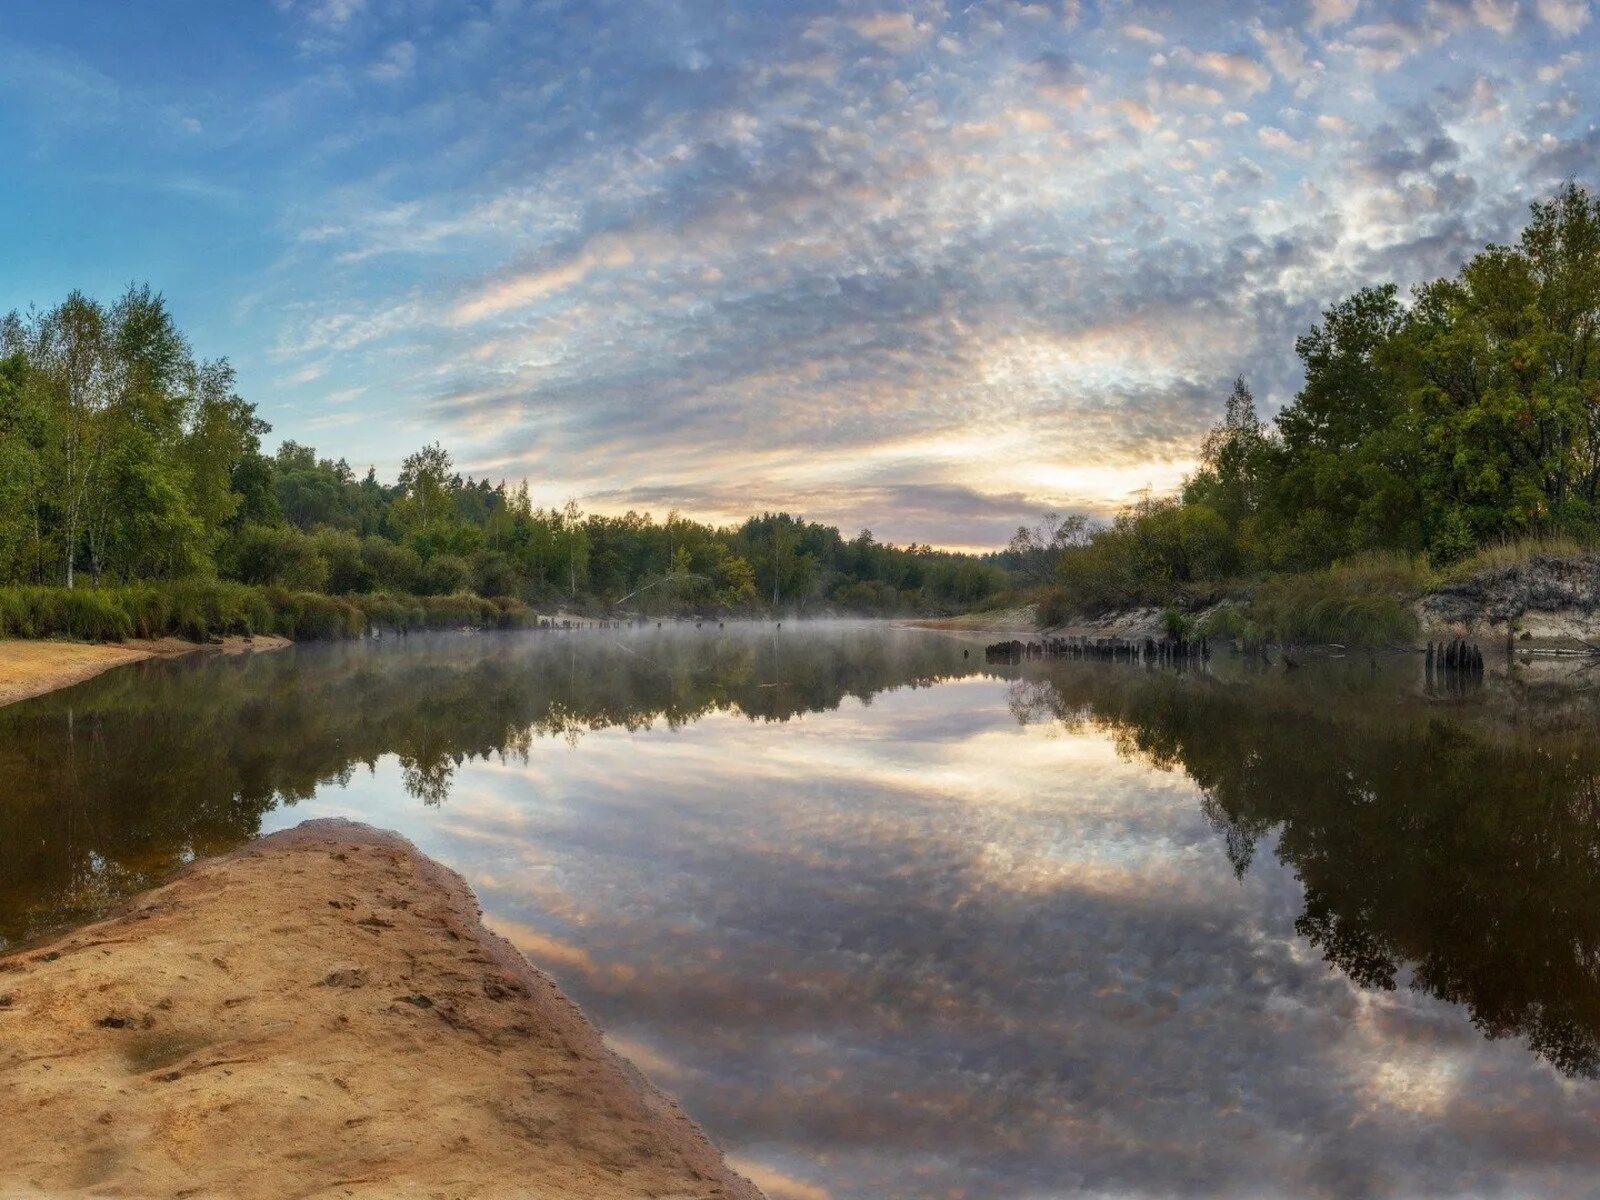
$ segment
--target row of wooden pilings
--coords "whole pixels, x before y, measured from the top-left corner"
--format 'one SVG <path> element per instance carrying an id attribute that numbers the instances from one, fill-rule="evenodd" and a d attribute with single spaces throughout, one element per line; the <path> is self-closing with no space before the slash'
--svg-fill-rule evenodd
<path id="1" fill-rule="evenodd" d="M 663 628 L 663 621 L 644 617 L 635 617 L 623 619 L 612 618 L 590 619 L 566 619 L 538 618 L 537 627 L 542 630 L 610 629 L 644 628 L 653 623 L 656 629 Z M 713 619 L 697 619 L 694 626 L 698 630 L 711 623 Z M 725 623 L 721 620 L 714 620 L 717 629 L 725 629 Z M 776 626 L 781 629 L 781 620 Z"/>
<path id="2" fill-rule="evenodd" d="M 1208 638 L 1124 639 L 1120 638 L 1054 637 L 1038 641 L 1010 641 L 991 644 L 985 647 L 985 660 L 991 663 L 1018 663 L 1026 660 L 1052 658 L 1142 663 L 1152 665 L 1175 664 L 1208 660 L 1211 655 Z"/>
<path id="3" fill-rule="evenodd" d="M 1426 653 L 1426 671 L 1431 674 L 1435 671 L 1479 675 L 1484 673 L 1484 660 L 1481 650 L 1476 644 L 1460 639 L 1455 639 L 1448 642 L 1428 643 Z"/>

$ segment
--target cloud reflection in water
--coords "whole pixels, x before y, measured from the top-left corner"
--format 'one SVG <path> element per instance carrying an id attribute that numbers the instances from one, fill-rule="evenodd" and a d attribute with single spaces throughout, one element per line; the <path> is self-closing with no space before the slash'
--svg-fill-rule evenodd
<path id="1" fill-rule="evenodd" d="M 495 922 L 540 962 L 729 1149 L 764 1172 L 776 1197 L 1299 1196 L 1569 1195 L 1584 1188 L 1600 1154 L 1589 1135 L 1600 1112 L 1590 1084 L 1563 1079 L 1516 1042 L 1486 1042 L 1454 1007 L 1415 990 L 1366 991 L 1329 966 L 1295 929 L 1305 896 L 1292 871 L 1266 852 L 1238 879 L 1197 786 L 1183 774 L 1155 769 L 1102 721 L 1018 725 L 1005 681 L 975 677 L 929 689 L 891 692 L 774 726 L 719 712 L 676 729 L 593 731 L 574 749 L 558 741 L 533 742 L 526 762 L 470 762 L 458 770 L 450 803 L 431 814 L 393 805 L 400 790 L 391 763 L 314 805 L 395 824 L 468 875 Z"/>

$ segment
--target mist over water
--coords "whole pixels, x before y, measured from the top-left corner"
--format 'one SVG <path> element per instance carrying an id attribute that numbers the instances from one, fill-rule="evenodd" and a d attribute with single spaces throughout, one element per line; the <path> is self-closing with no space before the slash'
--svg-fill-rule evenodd
<path id="1" fill-rule="evenodd" d="M 146 665 L 0 712 L 0 935 L 10 944 L 94 916 L 183 863 L 312 816 L 345 815 L 399 830 L 468 878 L 492 922 L 555 979 L 777 1199 L 865 1197 L 1575 1195 L 1594 1178 L 1600 1012 L 1600 760 L 1591 701 L 1530 686 L 1430 696 L 1410 664 L 1335 663 L 1260 678 L 1225 660 L 1198 674 L 1060 661 L 987 668 L 977 642 L 871 624 L 705 627 L 420 639 Z"/>

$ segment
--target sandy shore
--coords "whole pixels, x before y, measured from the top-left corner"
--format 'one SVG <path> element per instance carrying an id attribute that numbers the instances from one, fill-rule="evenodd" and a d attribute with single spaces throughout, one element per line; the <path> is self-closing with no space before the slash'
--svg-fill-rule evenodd
<path id="1" fill-rule="evenodd" d="M 1037 608 L 1032 604 L 1013 608 L 967 613 L 952 617 L 906 619 L 897 623 L 909 626 L 963 634 L 1005 634 L 1022 637 L 1038 633 Z"/>
<path id="2" fill-rule="evenodd" d="M 115 667 L 158 657 L 174 657 L 200 651 L 238 653 L 276 649 L 290 644 L 286 639 L 273 637 L 235 638 L 216 644 L 205 645 L 174 638 L 155 640 L 134 640 L 113 644 L 97 644 L 47 640 L 0 639 L 0 706 L 41 695 L 85 681 Z"/>
<path id="3" fill-rule="evenodd" d="M 139 897 L 118 917 L 0 961 L 0 1088 L 9 1118 L 0 1123 L 0 1195 L 448 1197 L 529 1197 L 583 1200 L 758 1200 L 759 1192 L 736 1174 L 677 1107 L 610 1051 L 582 1014 L 504 940 L 485 929 L 466 883 L 395 836 L 346 822 L 316 821 L 190 868 L 168 885 Z"/>

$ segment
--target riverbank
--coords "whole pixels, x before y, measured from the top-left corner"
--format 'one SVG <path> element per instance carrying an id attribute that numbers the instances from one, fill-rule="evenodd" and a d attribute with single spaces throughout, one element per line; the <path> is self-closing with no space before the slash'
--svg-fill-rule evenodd
<path id="1" fill-rule="evenodd" d="M 507 942 L 485 928 L 466 882 L 396 836 L 344 821 L 314 821 L 189 868 L 168 884 L 134 899 L 118 916 L 0 961 L 0 1085 L 19 1120 L 0 1123 L 0 1194 L 277 1197 L 291 1194 L 369 1197 L 537 1195 L 548 1200 L 626 1200 L 646 1196 L 758 1200 L 758 1190 L 733 1172 L 685 1114 L 604 1044 L 598 1030 Z"/>
<path id="2" fill-rule="evenodd" d="M 271 651 L 291 644 L 288 639 L 277 637 L 230 637 L 213 644 L 202 644 L 175 638 L 148 640 L 135 639 L 117 643 L 88 643 L 47 640 L 0 639 L 0 707 L 82 683 L 114 668 L 155 658 L 171 658 L 199 652 L 236 653 Z"/>
<path id="3" fill-rule="evenodd" d="M 924 618 L 911 618 L 896 622 L 907 626 L 956 633 L 1035 633 L 1040 627 L 1037 605 L 1027 604 L 1008 608 L 970 612 L 948 617 Z"/>
<path id="4" fill-rule="evenodd" d="M 1375 556 L 1316 572 L 1269 576 L 1258 581 L 1211 588 L 1204 603 L 1136 604 L 1097 610 L 1075 610 L 1062 602 L 1050 605 L 1040 631 L 1051 635 L 1138 640 L 1166 636 L 1179 627 L 1188 632 L 1289 644 L 1332 643 L 1410 648 L 1460 638 L 1490 643 L 1585 651 L 1600 643 L 1600 553 L 1573 549 L 1547 553 L 1535 542 L 1491 549 L 1448 570 L 1433 571 L 1417 560 Z"/>

